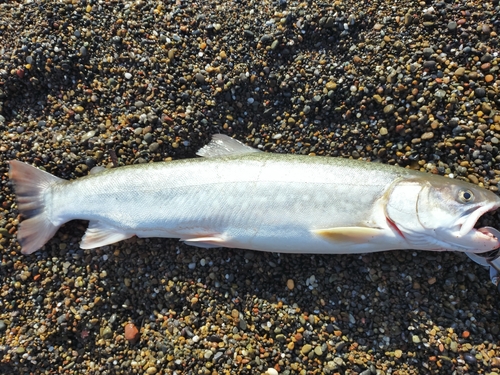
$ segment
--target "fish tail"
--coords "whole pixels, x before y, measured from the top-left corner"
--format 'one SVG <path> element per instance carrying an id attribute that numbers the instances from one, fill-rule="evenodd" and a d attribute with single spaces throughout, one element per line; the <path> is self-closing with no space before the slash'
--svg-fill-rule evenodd
<path id="1" fill-rule="evenodd" d="M 18 209 L 21 215 L 25 217 L 19 226 L 17 234 L 17 238 L 22 248 L 21 252 L 24 254 L 30 254 L 41 248 L 44 244 L 52 238 L 58 229 L 60 225 L 54 225 L 50 219 L 45 202 L 45 194 L 47 189 L 63 180 L 28 164 L 14 160 L 9 162 L 9 179 L 13 182 L 17 200 Z"/>

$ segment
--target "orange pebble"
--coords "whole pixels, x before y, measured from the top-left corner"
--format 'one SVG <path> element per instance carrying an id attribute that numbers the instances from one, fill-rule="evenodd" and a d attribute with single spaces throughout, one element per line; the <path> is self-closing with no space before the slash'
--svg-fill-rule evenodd
<path id="1" fill-rule="evenodd" d="M 463 332 L 462 335 L 463 338 L 468 338 L 470 336 L 470 332 L 466 330 L 466 331 Z"/>
<path id="2" fill-rule="evenodd" d="M 132 323 L 129 323 L 125 325 L 125 337 L 129 342 L 133 344 L 133 343 L 137 342 L 140 337 L 139 331 L 137 327 Z"/>

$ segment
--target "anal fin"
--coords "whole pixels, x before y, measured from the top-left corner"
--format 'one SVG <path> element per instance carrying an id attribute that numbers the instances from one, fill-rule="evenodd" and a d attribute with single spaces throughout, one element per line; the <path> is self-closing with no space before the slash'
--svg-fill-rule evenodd
<path id="1" fill-rule="evenodd" d="M 336 228 L 332 228 L 312 230 L 311 232 L 316 235 L 326 240 L 338 244 L 350 243 L 349 244 L 355 243 L 357 244 L 370 242 L 377 238 L 385 233 L 385 231 L 381 229 L 376 228 L 360 227 L 338 227 Z"/>
<path id="2" fill-rule="evenodd" d="M 205 248 L 224 247 L 231 247 L 230 241 L 222 235 L 217 234 L 215 235 L 205 235 L 185 237 L 180 239 L 180 240 L 189 245 L 199 247 Z"/>
<path id="3" fill-rule="evenodd" d="M 80 246 L 83 249 L 90 249 L 104 246 L 118 242 L 130 238 L 135 234 L 127 233 L 123 232 L 116 228 L 108 225 L 104 223 L 97 221 L 91 221 L 87 230 L 81 241 Z"/>

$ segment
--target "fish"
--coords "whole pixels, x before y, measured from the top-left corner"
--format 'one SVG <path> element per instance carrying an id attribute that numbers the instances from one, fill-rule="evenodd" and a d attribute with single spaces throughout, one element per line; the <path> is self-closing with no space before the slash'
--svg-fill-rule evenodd
<path id="1" fill-rule="evenodd" d="M 269 153 L 250 147 L 231 137 L 219 134 L 213 136 L 211 142 L 199 150 L 195 158 L 109 168 L 103 168 L 78 179 L 64 180 L 35 167 L 17 160 L 10 161 L 9 177 L 13 184 L 17 200 L 17 208 L 23 219 L 18 227 L 17 236 L 23 254 L 30 254 L 42 248 L 55 234 L 61 225 L 72 220 L 85 220 L 90 223 L 79 245 L 83 250 L 110 245 L 134 236 L 176 238 L 189 245 L 205 248 L 224 247 L 286 253 L 347 254 L 402 249 L 483 253 L 500 248 L 499 231 L 492 227 L 474 228 L 481 215 L 500 208 L 500 198 L 491 191 L 464 181 L 379 163 L 343 158 Z"/>

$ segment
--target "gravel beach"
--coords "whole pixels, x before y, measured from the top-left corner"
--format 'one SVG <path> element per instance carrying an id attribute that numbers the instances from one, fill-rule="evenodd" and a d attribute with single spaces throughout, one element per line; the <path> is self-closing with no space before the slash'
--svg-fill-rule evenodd
<path id="1" fill-rule="evenodd" d="M 134 238 L 95 250 L 82 250 L 77 246 L 86 229 L 86 222 L 68 222 L 43 249 L 30 256 L 22 256 L 15 234 L 19 220 L 13 188 L 8 179 L 8 160 L 26 161 L 62 178 L 72 179 L 87 175 L 94 166 L 110 167 L 191 157 L 217 133 L 227 134 L 249 145 L 270 152 L 345 157 L 390 164 L 463 179 L 497 192 L 500 180 L 500 4 L 498 0 L 396 1 L 293 1 L 154 0 L 28 1 L 0 1 L 0 374 L 318 374 L 367 375 L 440 374 L 500 374 L 500 295 L 486 271 L 462 254 L 401 251 L 345 256 L 273 254 L 241 250 L 193 248 L 175 240 Z M 489 214 L 482 223 L 499 228 L 499 214 Z"/>

